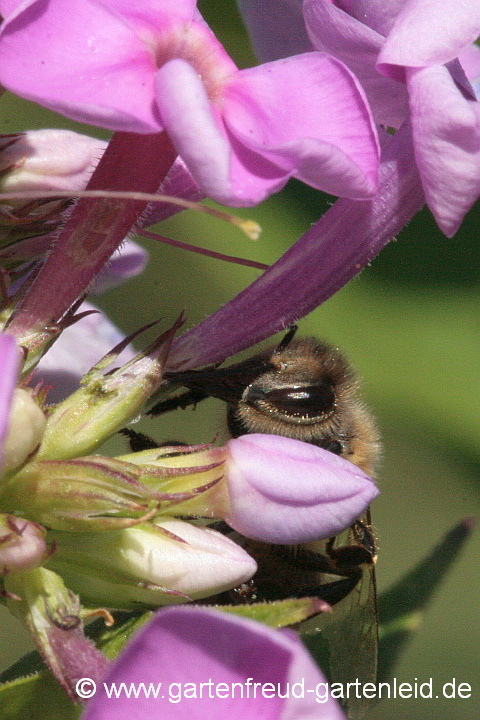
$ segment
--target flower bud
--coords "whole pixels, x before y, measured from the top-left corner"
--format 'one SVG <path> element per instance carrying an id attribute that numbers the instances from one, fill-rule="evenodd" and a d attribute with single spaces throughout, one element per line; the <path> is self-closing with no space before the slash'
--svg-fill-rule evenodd
<path id="1" fill-rule="evenodd" d="M 122 609 L 135 609 L 142 605 L 153 607 L 185 602 L 210 596 L 247 581 L 256 572 L 256 563 L 246 552 L 225 536 L 209 528 L 195 526 L 179 519 L 140 524 L 123 530 L 106 533 L 71 533 L 53 532 L 48 535 L 55 543 L 56 549 L 47 564 L 62 576 L 67 585 L 80 595 L 84 603 Z"/>
<path id="2" fill-rule="evenodd" d="M 173 336 L 182 323 L 180 319 L 168 330 L 157 338 L 145 351 L 141 352 L 121 367 L 105 375 L 102 372 L 111 365 L 126 344 L 126 340 L 101 359 L 82 379 L 82 387 L 57 406 L 49 417 L 42 444 L 38 453 L 38 459 L 67 459 L 88 454 L 95 451 L 105 440 L 122 427 L 141 410 L 148 399 L 161 385 L 165 363 Z"/>
<path id="3" fill-rule="evenodd" d="M 12 404 L 10 412 L 9 427 L 4 447 L 4 469 L 6 473 L 20 466 L 40 444 L 44 433 L 47 421 L 43 412 L 28 391 L 17 388 L 14 392 Z"/>
<path id="4" fill-rule="evenodd" d="M 47 549 L 45 541 L 46 530 L 38 524 L 10 515 L 1 514 L 0 519 L 0 570 L 3 574 L 13 571 L 26 570 L 41 565 L 47 554 Z"/>
<path id="5" fill-rule="evenodd" d="M 222 461 L 226 454 L 222 448 L 197 449 L 193 446 L 172 455 L 171 448 L 126 455 L 129 461 L 95 455 L 68 460 L 33 460 L 4 483 L 0 497 L 2 508 L 11 511 L 21 511 L 24 515 L 53 529 L 73 532 L 115 530 L 131 526 L 143 521 L 147 515 L 210 516 L 210 496 L 223 475 Z"/>
<path id="6" fill-rule="evenodd" d="M 98 161 L 108 144 L 104 141 L 63 129 L 44 129 L 20 133 L 15 136 L 4 136 L 0 143 L 0 192 L 19 192 L 23 190 L 52 190 L 75 191 L 85 187 Z M 7 201 L 11 205 L 23 204 L 27 201 Z"/>
<path id="7" fill-rule="evenodd" d="M 110 321 L 106 315 L 89 302 L 84 302 L 78 309 L 78 313 L 88 313 L 78 322 L 72 324 L 64 329 L 59 337 L 39 362 L 33 380 L 36 383 L 41 380 L 48 389 L 48 402 L 53 404 L 60 402 L 78 389 L 82 376 L 86 374 L 95 363 L 115 346 L 125 340 L 125 335 Z M 137 353 L 130 343 L 118 356 L 118 363 L 125 362 L 133 358 Z"/>
<path id="8" fill-rule="evenodd" d="M 253 434 L 242 436 L 227 443 L 229 457 L 226 462 L 229 502 L 224 511 L 225 520 L 236 530 L 247 537 L 271 543 L 288 544 L 302 543 L 336 535 L 353 523 L 377 495 L 378 490 L 372 480 L 355 465 L 332 453 L 310 444 L 288 438 L 272 435 Z"/>

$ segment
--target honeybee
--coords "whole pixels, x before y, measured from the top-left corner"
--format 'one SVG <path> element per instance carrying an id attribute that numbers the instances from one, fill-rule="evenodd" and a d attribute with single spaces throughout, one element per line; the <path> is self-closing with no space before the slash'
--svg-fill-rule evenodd
<path id="1" fill-rule="evenodd" d="M 228 403 L 227 421 L 230 434 L 234 438 L 247 433 L 265 433 L 286 436 L 316 445 L 344 457 L 372 476 L 379 452 L 379 439 L 374 421 L 358 396 L 358 383 L 354 370 L 339 350 L 312 337 L 294 339 L 296 327 L 289 330 L 279 345 L 228 367 L 166 374 L 166 379 L 189 388 L 189 392 L 176 398 L 170 398 L 155 405 L 148 414 L 155 415 L 171 409 L 195 403 L 208 396 L 216 397 Z"/>
<path id="2" fill-rule="evenodd" d="M 154 415 L 197 402 L 211 395 L 228 403 L 227 423 L 232 438 L 248 433 L 278 434 L 311 443 L 348 460 L 373 476 L 379 453 L 379 437 L 374 420 L 358 396 L 358 380 L 352 367 L 338 349 L 313 337 L 295 338 L 296 326 L 286 333 L 280 344 L 228 367 L 166 374 L 166 381 L 189 388 L 186 393 L 157 403 L 148 413 Z M 329 645 L 331 675 L 337 681 L 348 682 L 360 677 L 367 681 L 375 681 L 377 638 L 376 598 L 374 566 L 376 558 L 375 538 L 371 526 L 370 514 L 368 510 L 346 533 L 347 537 L 329 539 L 294 547 L 274 546 L 243 539 L 242 544 L 257 561 L 259 569 L 248 589 L 243 587 L 230 592 L 230 600 L 241 602 L 278 599 L 294 596 L 317 595 L 333 605 L 338 603 L 342 610 L 332 614 L 333 620 L 321 629 Z M 365 709 L 361 702 L 349 705 L 350 717 L 361 717 Z M 363 668 L 357 667 L 362 656 Z M 317 631 L 319 626 L 317 621 L 312 630 Z"/>

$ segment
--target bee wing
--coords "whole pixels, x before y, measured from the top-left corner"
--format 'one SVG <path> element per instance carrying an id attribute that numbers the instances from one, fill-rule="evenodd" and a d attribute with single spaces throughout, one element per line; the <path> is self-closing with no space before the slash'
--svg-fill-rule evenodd
<path id="1" fill-rule="evenodd" d="M 334 608 L 332 622 L 326 626 L 323 632 L 324 640 L 328 643 L 330 671 L 332 681 L 341 683 L 345 693 L 350 686 L 350 696 L 346 701 L 349 719 L 356 720 L 362 719 L 372 703 L 371 699 L 363 697 L 362 685 L 368 682 L 375 683 L 377 673 L 378 629 L 376 605 L 375 568 L 363 569 L 363 576 L 357 585 L 345 599 Z M 346 683 L 354 683 L 358 680 L 361 685 L 357 688 Z"/>
<path id="2" fill-rule="evenodd" d="M 375 567 L 375 556 L 372 552 L 372 563 L 358 568 L 361 577 L 353 589 L 341 601 L 334 605 L 332 613 L 325 613 L 303 623 L 300 629 L 302 635 L 305 631 L 312 639 L 312 633 L 320 633 L 323 648 L 322 657 L 327 659 L 329 667 L 329 675 L 331 683 L 341 683 L 348 717 L 352 720 L 360 720 L 375 701 L 370 698 L 363 697 L 362 686 L 366 683 L 375 683 L 377 674 L 378 638 L 378 624 Z M 369 509 L 359 521 L 368 532 L 365 547 L 370 550 L 372 539 L 370 513 Z M 336 541 L 337 549 L 346 545 L 358 545 L 359 537 L 350 528 L 345 542 L 341 535 Z M 358 685 L 347 685 L 358 681 Z M 346 697 L 348 687 L 350 697 Z"/>

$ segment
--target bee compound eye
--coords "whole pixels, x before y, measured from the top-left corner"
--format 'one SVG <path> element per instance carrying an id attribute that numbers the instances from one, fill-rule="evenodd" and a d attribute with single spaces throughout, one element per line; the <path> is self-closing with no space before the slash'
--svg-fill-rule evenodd
<path id="1" fill-rule="evenodd" d="M 333 409 L 335 402 L 335 395 L 334 388 L 330 385 L 321 383 L 313 385 L 279 388 L 274 388 L 268 391 L 256 389 L 257 390 L 249 394 L 248 401 L 256 403 L 265 402 L 272 406 L 278 411 L 288 415 L 308 417 L 317 417 L 329 412 Z"/>

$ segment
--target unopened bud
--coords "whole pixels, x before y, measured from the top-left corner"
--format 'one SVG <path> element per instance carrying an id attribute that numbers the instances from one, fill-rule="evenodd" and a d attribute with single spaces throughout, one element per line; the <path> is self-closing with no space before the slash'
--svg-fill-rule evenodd
<path id="1" fill-rule="evenodd" d="M 23 190 L 51 190 L 76 191 L 85 187 L 107 144 L 105 141 L 63 129 L 44 129 L 20 133 L 16 136 L 3 136 L 0 143 L 0 192 L 19 192 Z M 7 200 L 13 205 L 23 204 L 28 201 Z"/>
<path id="2" fill-rule="evenodd" d="M 185 602 L 210 596 L 247 581 L 256 571 L 256 563 L 245 551 L 224 535 L 205 527 L 197 527 L 181 520 L 170 520 L 145 523 L 123 530 L 106 533 L 74 533 L 52 532 L 49 536 L 55 543 L 56 550 L 47 564 L 62 576 L 67 585 L 80 595 L 84 603 L 122 609 L 133 609 L 143 605 L 153 607 Z"/>
<path id="3" fill-rule="evenodd" d="M 18 388 L 14 392 L 13 400 L 10 412 L 9 427 L 4 450 L 5 457 L 4 462 L 4 469 L 6 473 L 20 466 L 39 445 L 42 439 L 46 425 L 45 415 L 28 391 Z"/>
<path id="4" fill-rule="evenodd" d="M 95 455 L 67 460 L 32 460 L 3 483 L 0 495 L 1 506 L 5 511 L 18 512 L 52 529 L 74 532 L 116 530 L 132 526 L 156 515 L 215 518 L 214 506 L 222 485 L 224 448 L 188 446 L 175 453 L 164 449 L 135 453 L 117 459 Z"/>
<path id="5" fill-rule="evenodd" d="M 10 515 L 1 514 L 0 519 L 0 575 L 14 571 L 27 570 L 41 565 L 48 553 L 45 541 L 46 530 L 41 526 L 33 522 Z"/>

